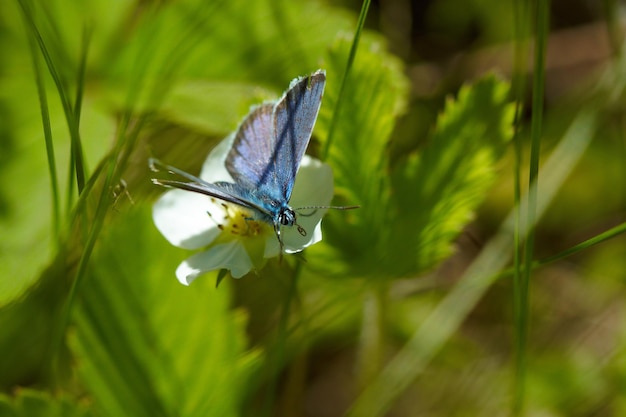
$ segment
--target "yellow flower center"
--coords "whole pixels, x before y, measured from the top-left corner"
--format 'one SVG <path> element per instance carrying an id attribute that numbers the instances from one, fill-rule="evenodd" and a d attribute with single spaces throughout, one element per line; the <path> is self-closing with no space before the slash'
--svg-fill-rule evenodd
<path id="1" fill-rule="evenodd" d="M 271 229 L 265 222 L 254 220 L 253 215 L 249 210 L 234 204 L 220 203 L 224 213 L 217 218 L 208 211 L 209 216 L 217 223 L 217 227 L 223 232 L 219 238 L 227 240 L 246 238 L 254 238 L 265 235 Z M 217 201 L 212 199 L 214 203 Z"/>

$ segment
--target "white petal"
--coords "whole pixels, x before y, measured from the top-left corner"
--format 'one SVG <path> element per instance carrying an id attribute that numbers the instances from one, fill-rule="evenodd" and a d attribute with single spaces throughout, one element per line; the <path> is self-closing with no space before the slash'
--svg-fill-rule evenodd
<path id="1" fill-rule="evenodd" d="M 233 133 L 220 142 L 218 145 L 214 147 L 207 157 L 204 163 L 199 177 L 205 181 L 212 183 L 220 181 L 233 182 L 233 179 L 228 172 L 225 166 L 225 161 L 234 141 L 235 134 Z"/>
<path id="2" fill-rule="evenodd" d="M 173 190 L 166 193 L 158 200 L 153 209 L 153 218 L 157 227 L 171 244 L 187 249 L 197 249 L 205 246 L 214 240 L 220 232 L 216 224 L 221 221 L 224 213 L 219 201 L 214 203 L 208 196 L 197 193 L 180 190 Z M 200 177 L 208 182 L 227 181 L 233 181 L 224 164 L 225 160 L 234 140 L 234 133 L 222 141 L 210 152 L 202 167 Z M 211 213 L 215 219 L 211 219 L 207 212 Z"/>
<path id="3" fill-rule="evenodd" d="M 290 204 L 295 209 L 313 206 L 326 206 L 330 204 L 333 194 L 333 175 L 330 166 L 305 154 L 298 172 Z M 285 252 L 290 253 L 298 252 L 309 246 L 318 242 L 322 239 L 321 220 L 327 209 L 304 209 L 297 212 L 297 222 L 307 234 L 303 237 L 296 227 L 281 227 L 281 234 L 285 248 Z M 279 245 L 276 237 L 272 236 L 266 244 L 265 257 L 277 256 L 279 250 Z"/>
<path id="4" fill-rule="evenodd" d="M 161 196 L 153 206 L 153 219 L 156 226 L 169 242 L 176 246 L 187 249 L 198 249 L 212 242 L 220 232 L 215 221 L 207 213 L 221 212 L 221 208 L 212 203 L 209 197 L 197 193 L 175 189 L 167 192 Z"/>
<path id="5" fill-rule="evenodd" d="M 272 258 L 278 255 L 280 251 L 279 249 L 279 245 L 278 240 L 275 234 L 273 234 L 267 238 L 264 253 L 264 258 Z"/>
<path id="6" fill-rule="evenodd" d="M 330 166 L 312 157 L 305 155 L 302 160 L 296 179 L 290 202 L 291 207 L 296 208 L 310 206 L 326 206 L 330 204 L 334 193 L 334 186 L 332 170 Z"/>
<path id="7" fill-rule="evenodd" d="M 284 240 L 286 253 L 296 253 L 301 251 L 305 248 L 314 244 L 322 240 L 321 219 L 320 221 L 312 228 L 307 229 L 307 235 L 303 237 L 298 233 L 297 235 L 291 236 L 286 235 Z M 290 233 L 292 233 L 294 228 L 290 228 Z M 313 233 L 309 231 L 313 229 Z M 295 232 L 297 233 L 297 229 Z"/>
<path id="8" fill-rule="evenodd" d="M 252 263 L 245 249 L 240 243 L 235 241 L 227 243 L 216 245 L 205 251 L 194 255 L 181 263 L 176 271 L 176 275 L 179 281 L 184 285 L 188 285 L 200 275 L 206 272 L 221 269 L 229 269 L 233 278 L 240 278 L 252 269 Z"/>

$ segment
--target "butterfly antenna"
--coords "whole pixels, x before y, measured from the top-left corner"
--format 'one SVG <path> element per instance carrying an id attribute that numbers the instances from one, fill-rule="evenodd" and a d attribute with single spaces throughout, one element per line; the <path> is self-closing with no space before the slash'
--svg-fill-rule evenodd
<path id="1" fill-rule="evenodd" d="M 312 216 L 319 209 L 329 209 L 346 210 L 357 209 L 361 207 L 359 206 L 354 205 L 356 206 L 309 206 L 296 208 L 295 211 L 308 210 L 313 210 L 312 212 L 307 214 L 299 213 L 299 215 L 306 217 Z M 298 226 L 299 228 L 299 232 L 300 230 L 300 226 Z"/>
<path id="2" fill-rule="evenodd" d="M 310 206 L 300 207 L 295 210 L 317 209 L 337 209 L 342 210 L 357 209 L 361 207 L 357 205 L 353 205 L 355 206 Z"/>

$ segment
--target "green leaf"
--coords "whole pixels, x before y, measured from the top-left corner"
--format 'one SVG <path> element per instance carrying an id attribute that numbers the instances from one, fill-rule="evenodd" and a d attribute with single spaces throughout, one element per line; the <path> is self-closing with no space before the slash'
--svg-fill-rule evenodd
<path id="1" fill-rule="evenodd" d="M 80 305 L 76 312 L 76 330 L 71 345 L 77 357 L 81 377 L 102 415 L 165 416 L 193 416 L 198 415 L 227 416 L 236 415 L 246 386 L 246 381 L 256 362 L 257 355 L 246 351 L 244 332 L 245 319 L 240 312 L 228 310 L 231 296 L 227 282 L 215 289 L 213 279 L 198 280 L 190 289 L 177 282 L 174 273 L 182 252 L 173 249 L 155 229 L 146 209 L 127 214 L 109 228 L 92 260 L 92 266 L 82 289 Z"/>
<path id="2" fill-rule="evenodd" d="M 326 240 L 331 246 L 313 247 L 309 253 L 331 259 L 343 258 L 343 262 L 325 262 L 335 268 L 335 273 L 363 276 L 404 276 L 421 272 L 450 254 L 452 241 L 469 221 L 496 176 L 495 165 L 503 153 L 512 134 L 513 107 L 507 104 L 508 84 L 489 76 L 472 87 L 462 87 L 457 100 L 448 100 L 446 107 L 428 144 L 418 153 L 411 155 L 396 166 L 389 168 L 388 143 L 395 121 L 404 106 L 405 83 L 398 64 L 370 43 L 364 44 L 359 52 L 343 98 L 346 102 L 342 109 L 336 129 L 336 142 L 332 146 L 328 161 L 336 174 L 336 193 L 342 198 L 337 204 L 358 204 L 362 208 L 348 212 L 331 213 L 325 222 Z M 331 51 L 329 61 L 329 84 L 318 126 L 322 142 L 336 101 L 337 87 L 331 83 L 333 70 L 340 67 L 349 46 L 345 42 Z M 342 252 L 333 252 L 332 247 L 341 248 Z"/>
<path id="3" fill-rule="evenodd" d="M 0 37 L 0 60 L 4 63 L 0 75 L 0 108 L 2 112 L 2 120 L 0 128 L 0 176 L 0 228 L 7 237 L 0 242 L 0 307 L 15 300 L 38 279 L 47 264 L 54 256 L 55 245 L 60 237 L 52 233 L 52 197 L 40 107 L 28 44 L 17 2 L 5 2 L 0 6 L 3 20 L 12 23 L 8 28 L 12 31 L 4 37 Z M 81 133 L 91 140 L 85 141 L 83 150 L 88 161 L 96 161 L 104 155 L 114 131 L 112 119 L 91 101 L 83 102 Z M 66 121 L 58 99 L 58 91 L 53 87 L 46 68 L 45 73 L 51 127 L 58 170 L 62 179 L 67 173 L 70 154 L 69 135 Z M 70 64 L 59 57 L 72 54 L 68 51 L 57 50 L 55 54 L 62 64 Z M 60 183 L 62 195 L 67 192 L 63 179 Z M 69 47 L 66 43 L 58 43 L 56 48 Z M 65 72 L 74 71 L 72 67 L 64 67 Z M 46 31 L 42 34 L 55 38 Z M 72 25 L 64 20 L 62 25 Z M 72 208 L 65 207 L 65 214 Z"/>
<path id="4" fill-rule="evenodd" d="M 234 131 L 244 115 L 248 112 L 251 106 L 277 97 L 277 93 L 268 91 L 254 84 L 202 81 L 183 81 L 173 88 L 171 95 L 165 100 L 160 110 L 159 116 L 178 125 L 201 132 L 212 134 L 219 134 L 225 137 L 229 131 Z"/>
<path id="5" fill-rule="evenodd" d="M 324 222 L 325 241 L 330 245 L 312 247 L 309 256 L 319 254 L 327 259 L 310 264 L 328 264 L 328 259 L 342 257 L 344 268 L 352 268 L 355 274 L 365 274 L 381 255 L 383 249 L 379 246 L 388 226 L 382 213 L 386 212 L 390 196 L 388 144 L 397 117 L 405 110 L 408 87 L 401 63 L 385 51 L 383 40 L 364 33 L 342 97 L 338 97 L 339 87 L 350 49 L 351 40 L 343 38 L 338 40 L 329 51 L 325 63 L 328 82 L 315 133 L 322 143 L 327 139 L 328 131 L 338 100 L 343 100 L 334 130 L 334 137 L 327 161 L 332 167 L 335 177 L 336 205 L 360 205 L 361 209 L 329 213 Z M 342 252 L 333 252 L 333 248 L 341 248 Z M 340 267 L 335 261 L 334 267 Z"/>
<path id="6" fill-rule="evenodd" d="M 424 371 L 435 355 L 466 320 L 471 311 L 498 277 L 498 274 L 510 260 L 513 250 L 513 235 L 515 212 L 513 209 L 502 223 L 497 233 L 485 245 L 483 249 L 454 286 L 419 325 L 409 340 L 386 366 L 373 383 L 364 390 L 348 415 L 353 416 L 383 416 L 394 402 L 418 376 L 423 376 Z M 537 221 L 542 216 L 562 185 L 584 153 L 592 140 L 597 117 L 596 113 L 583 110 L 576 117 L 558 145 L 544 164 L 539 176 L 545 180 L 539 182 L 537 212 Z M 522 237 L 527 233 L 529 225 L 523 225 L 519 231 Z M 528 194 L 519 202 L 522 207 L 527 203 Z"/>
<path id="7" fill-rule="evenodd" d="M 391 239 L 387 242 L 390 258 L 386 266 L 392 268 L 396 276 L 423 271 L 450 254 L 452 242 L 471 219 L 474 211 L 483 199 L 486 192 L 497 176 L 495 167 L 512 136 L 513 107 L 507 103 L 508 84 L 490 75 L 472 86 L 466 86 L 461 89 L 456 100 L 449 99 L 443 112 L 438 120 L 436 129 L 428 144 L 419 153 L 412 155 L 394 171 L 393 210 L 388 218 Z"/>
<path id="8" fill-rule="evenodd" d="M 281 93 L 292 78 L 312 72 L 319 67 L 320 57 L 339 31 L 351 29 L 353 23 L 346 13 L 317 1 L 301 2 L 266 0 L 251 2 L 243 0 L 225 1 L 191 1 L 172 2 L 149 9 L 140 15 L 129 33 L 121 31 L 111 39 L 108 55 L 102 55 L 102 64 L 109 85 L 103 92 L 114 96 L 125 95 L 130 91 L 139 98 L 132 104 L 154 108 L 167 94 L 167 90 L 180 80 L 185 83 L 200 80 L 255 83 L 255 85 L 272 85 Z"/>
<path id="9" fill-rule="evenodd" d="M 112 121 L 119 116 L 119 108 L 141 109 L 141 103 L 159 104 L 167 99 L 170 88 L 175 92 L 160 117 L 184 125 L 224 134 L 235 126 L 257 96 L 267 98 L 266 89 L 273 91 L 272 96 L 278 96 L 293 78 L 317 69 L 327 46 L 338 32 L 352 28 L 353 16 L 319 2 L 261 1 L 204 1 L 158 2 L 136 9 L 126 3 L 96 0 L 71 8 L 64 2 L 56 0 L 44 3 L 26 2 L 57 69 L 67 97 L 74 97 L 81 50 L 81 39 L 85 26 L 93 29 L 88 53 L 81 113 L 80 130 L 85 158 L 89 165 L 96 166 L 116 135 Z M 50 188 L 35 80 L 29 69 L 32 65 L 18 2 L 5 2 L 0 6 L 7 35 L 0 38 L 0 57 L 6 64 L 0 71 L 0 112 L 3 116 L 1 155 L 3 180 L 0 184 L 0 227 L 7 237 L 0 245 L 0 306 L 12 301 L 34 282 L 54 254 L 54 248 L 50 243 Z M 65 179 L 69 168 L 69 147 L 67 125 L 58 101 L 59 93 L 45 70 L 52 132 L 62 196 L 67 192 Z M 63 207 L 64 214 L 70 213 L 72 207 Z M 30 262 L 22 262 L 26 255 Z"/>
<path id="10" fill-rule="evenodd" d="M 40 387 L 50 383 L 50 351 L 58 326 L 59 317 L 69 286 L 66 277 L 72 270 L 72 264 L 73 254 L 64 251 L 46 268 L 37 284 L 21 298 L 0 308 L 0 358 L 0 387 L 5 390 L 18 386 L 29 385 L 36 381 Z"/>
<path id="11" fill-rule="evenodd" d="M 59 397 L 53 397 L 49 393 L 27 389 L 17 391 L 19 392 L 13 398 L 0 394 L 0 416 L 7 417 L 85 417 L 94 415 L 89 410 L 86 404 L 81 404 L 72 400 L 66 395 L 62 395 Z"/>
<path id="12" fill-rule="evenodd" d="M 14 144 L 10 152 L 11 159 L 3 166 L 1 172 L 3 179 L 0 183 L 0 194 L 3 201 L 4 211 L 0 216 L 0 228 L 8 238 L 0 240 L 0 307 L 17 298 L 31 285 L 35 282 L 53 256 L 56 242 L 59 236 L 52 236 L 52 203 L 49 174 L 47 166 L 45 145 L 41 128 L 41 118 L 38 112 L 37 94 L 34 85 L 29 86 L 28 81 L 19 78 L 10 83 L 6 80 L 0 80 L 0 101 L 6 100 L 7 105 L 11 106 L 12 122 L 21 126 L 11 131 L 11 140 Z M 90 123 L 83 129 L 86 136 L 103 139 L 89 141 L 85 147 L 86 154 L 94 160 L 102 156 L 109 142 L 106 138 L 114 130 L 110 119 L 88 103 L 83 110 L 83 117 L 89 119 Z M 51 119 L 55 142 L 57 159 L 63 173 L 69 156 L 69 142 L 65 123 L 59 108 L 52 106 L 51 111 Z"/>

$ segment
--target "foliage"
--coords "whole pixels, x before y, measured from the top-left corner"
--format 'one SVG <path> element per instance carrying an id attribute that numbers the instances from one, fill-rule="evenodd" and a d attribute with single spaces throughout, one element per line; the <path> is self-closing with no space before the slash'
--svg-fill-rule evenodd
<path id="1" fill-rule="evenodd" d="M 235 415 L 245 392 L 245 383 L 258 360 L 258 353 L 246 352 L 245 317 L 241 311 L 229 311 L 229 290 L 226 284 L 218 291 L 212 291 L 212 282 L 207 280 L 199 285 L 200 291 L 187 289 L 170 277 L 181 253 L 171 250 L 152 225 L 149 211 L 145 210 L 132 210 L 105 232 L 92 261 L 93 267 L 83 287 L 80 304 L 76 311 L 76 326 L 71 345 L 78 364 L 78 373 L 103 415 L 209 415 L 222 416 Z"/>
<path id="2" fill-rule="evenodd" d="M 523 178 L 527 124 L 513 105 L 523 100 L 519 89 L 511 90 L 505 76 L 486 71 L 458 82 L 444 67 L 473 68 L 470 59 L 423 67 L 412 61 L 421 49 L 397 42 L 407 17 L 380 1 L 378 30 L 365 30 L 355 44 L 356 13 L 331 2 L 187 0 L 164 2 L 9 0 L 0 4 L 0 266 L 0 416 L 176 416 L 295 415 L 386 415 L 495 415 L 525 411 L 555 415 L 589 414 L 601 408 L 617 416 L 625 408 L 616 388 L 626 376 L 623 355 L 623 280 L 619 264 L 623 250 L 623 224 L 602 233 L 623 210 L 623 115 L 624 55 L 619 50 L 590 92 L 545 103 L 549 111 L 533 104 L 533 170 L 540 161 L 538 144 L 553 154 L 542 164 L 529 212 L 512 172 Z M 300 255 L 271 260 L 261 271 L 215 286 L 218 273 L 209 274 L 185 288 L 176 281 L 173 271 L 188 254 L 169 245 L 153 226 L 150 209 L 161 190 L 151 184 L 147 160 L 151 155 L 196 175 L 212 147 L 236 127 L 251 105 L 278 97 L 292 79 L 324 67 L 328 81 L 309 152 L 334 168 L 335 205 L 360 205 L 358 210 L 331 210 L 323 220 L 323 240 Z M 468 3 L 468 13 L 459 13 L 458 1 L 446 0 L 423 15 L 470 52 L 475 45 L 463 43 L 476 20 L 488 26 L 476 45 L 511 39 L 509 17 L 523 21 L 525 13 L 495 0 Z M 573 255 L 578 269 L 559 261 L 535 273 L 529 292 L 521 295 L 508 277 L 523 271 L 504 270 L 518 247 L 513 244 L 516 236 L 550 256 L 542 265 Z M 538 326 L 527 341 L 523 321 L 511 315 L 514 302 Z M 516 381 L 516 406 L 508 405 L 510 380 Z M 440 77 L 436 89 L 424 90 L 435 71 Z M 528 253 L 528 265 L 539 265 L 536 253 Z M 445 44 L 441 37 L 426 39 L 438 48 Z M 610 138 L 599 145 L 591 140 L 595 137 Z M 586 334 L 598 334 L 598 342 L 590 342 Z M 534 212 L 539 223 L 525 221 Z"/>

